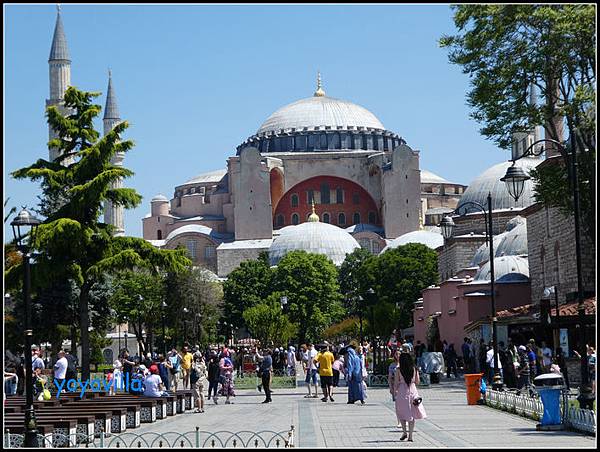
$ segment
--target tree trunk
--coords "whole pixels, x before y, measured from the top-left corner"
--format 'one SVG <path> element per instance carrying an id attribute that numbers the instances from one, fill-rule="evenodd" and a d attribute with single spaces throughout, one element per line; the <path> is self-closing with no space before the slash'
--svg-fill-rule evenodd
<path id="1" fill-rule="evenodd" d="M 81 346 L 81 377 L 82 381 L 89 380 L 90 376 L 90 350 L 89 327 L 89 286 L 85 284 L 81 287 L 80 300 L 80 324 Z"/>

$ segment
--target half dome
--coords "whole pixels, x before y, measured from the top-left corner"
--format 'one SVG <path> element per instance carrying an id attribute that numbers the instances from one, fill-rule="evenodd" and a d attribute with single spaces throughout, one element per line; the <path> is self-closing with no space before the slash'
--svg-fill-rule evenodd
<path id="1" fill-rule="evenodd" d="M 311 253 L 322 254 L 328 257 L 337 266 L 341 265 L 345 259 L 347 254 L 352 253 L 355 249 L 360 248 L 359 243 L 345 230 L 330 224 L 315 221 L 302 223 L 298 225 L 285 227 L 280 230 L 281 234 L 275 238 L 269 249 L 270 265 L 277 265 L 282 258 L 289 252 L 298 250 L 302 250 Z"/>
<path id="2" fill-rule="evenodd" d="M 507 169 L 514 164 L 511 160 L 494 165 L 486 170 L 476 178 L 473 181 L 464 192 L 457 206 L 457 212 L 463 213 L 476 213 L 481 212 L 477 208 L 470 206 L 461 207 L 469 202 L 476 202 L 487 208 L 487 197 L 490 192 L 492 196 L 492 211 L 514 209 L 521 209 L 529 206 L 535 202 L 533 188 L 534 184 L 531 178 L 525 182 L 524 190 L 517 203 L 509 194 L 505 183 L 499 179 L 505 176 Z M 542 161 L 538 158 L 531 158 L 525 157 L 516 161 L 515 165 L 521 167 L 526 174 Z"/>
<path id="3" fill-rule="evenodd" d="M 299 132 L 306 128 L 313 131 L 316 127 L 324 130 L 328 127 L 334 130 L 360 127 L 385 130 L 384 126 L 375 115 L 365 108 L 354 103 L 325 96 L 313 96 L 296 101 L 277 110 L 261 125 L 257 132 L 258 135 L 270 132 L 278 133 L 284 130 L 289 132 L 292 128 Z"/>
<path id="4" fill-rule="evenodd" d="M 410 243 L 420 243 L 425 245 L 432 249 L 436 249 L 444 244 L 443 236 L 439 233 L 425 230 L 417 230 L 402 235 L 391 241 L 382 251 L 382 253 L 388 250 Z"/>
<path id="5" fill-rule="evenodd" d="M 529 279 L 529 270 L 528 259 L 526 258 L 515 256 L 503 256 L 494 258 L 495 281 L 499 283 L 518 282 L 527 282 Z M 490 263 L 488 262 L 479 269 L 474 278 L 474 282 L 491 281 L 490 268 Z"/>

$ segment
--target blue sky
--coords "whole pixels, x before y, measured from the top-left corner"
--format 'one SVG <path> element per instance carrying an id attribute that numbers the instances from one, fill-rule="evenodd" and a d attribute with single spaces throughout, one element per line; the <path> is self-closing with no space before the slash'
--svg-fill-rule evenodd
<path id="1" fill-rule="evenodd" d="M 145 199 L 140 207 L 125 212 L 126 234 L 141 237 L 141 219 L 150 211 L 149 200 L 158 192 L 172 198 L 174 187 L 201 173 L 225 167 L 227 157 L 234 155 L 236 146 L 252 135 L 274 110 L 314 93 L 316 74 L 320 69 L 326 95 L 358 103 L 373 112 L 388 129 L 401 135 L 413 149 L 420 150 L 421 167 L 452 181 L 467 184 L 490 165 L 510 158 L 509 152 L 500 150 L 478 133 L 479 125 L 470 119 L 465 100 L 469 77 L 448 62 L 446 51 L 437 45 L 441 34 L 455 32 L 449 5 L 248 5 L 244 6 L 164 5 L 62 5 L 62 17 L 72 62 L 71 81 L 77 88 L 104 93 L 98 100 L 104 107 L 107 82 L 107 67 L 111 67 L 121 117 L 131 124 L 126 136 L 137 144 L 126 156 L 125 165 L 136 173 L 125 184 L 135 188 Z M 44 115 L 45 100 L 49 95 L 47 62 L 56 18 L 55 5 L 4 5 L 4 197 L 10 196 L 10 205 L 36 205 L 39 185 L 11 179 L 9 173 L 47 155 L 47 126 Z M 102 131 L 101 118 L 96 127 Z"/>

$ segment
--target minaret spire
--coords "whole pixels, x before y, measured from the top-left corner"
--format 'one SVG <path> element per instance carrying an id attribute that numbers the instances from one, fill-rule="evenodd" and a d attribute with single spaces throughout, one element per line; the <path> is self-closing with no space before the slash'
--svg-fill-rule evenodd
<path id="1" fill-rule="evenodd" d="M 49 85 L 50 89 L 49 97 L 46 101 L 46 107 L 53 106 L 57 107 L 63 115 L 72 113 L 64 107 L 64 95 L 67 89 L 71 84 L 70 80 L 71 76 L 71 63 L 65 34 L 61 16 L 61 10 L 60 5 L 57 5 L 57 14 L 52 43 L 48 61 L 49 67 Z M 49 148 L 49 157 L 50 161 L 54 161 L 58 156 L 58 150 L 54 148 Z M 57 133 L 53 130 L 49 128 L 49 141 L 58 137 Z M 66 165 L 73 162 L 72 157 L 61 162 Z"/>
<path id="2" fill-rule="evenodd" d="M 317 78 L 317 88 L 314 94 L 315 97 L 323 97 L 325 96 L 325 92 L 322 88 L 321 74 L 318 71 Z"/>
<path id="3" fill-rule="evenodd" d="M 121 121 L 117 105 L 116 96 L 113 86 L 112 79 L 112 72 L 109 67 L 108 72 L 108 82 L 107 95 L 104 115 L 103 119 L 104 135 L 106 135 Z M 116 205 L 109 201 L 105 201 L 104 210 L 104 223 L 112 225 L 115 229 L 114 235 L 124 235 L 124 206 Z M 120 152 L 112 156 L 111 163 L 116 166 L 123 166 L 124 153 Z M 112 184 L 111 188 L 123 188 L 123 180 L 119 179 Z"/>

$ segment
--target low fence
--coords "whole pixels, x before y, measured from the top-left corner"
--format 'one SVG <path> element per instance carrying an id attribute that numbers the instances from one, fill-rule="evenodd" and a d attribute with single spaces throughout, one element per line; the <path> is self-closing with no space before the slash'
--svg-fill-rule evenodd
<path id="1" fill-rule="evenodd" d="M 70 435 L 56 432 L 45 435 L 38 435 L 38 443 L 40 448 L 78 447 L 93 448 L 228 448 L 294 448 L 294 426 L 291 426 L 290 430 L 278 432 L 270 431 L 262 431 L 258 432 L 244 431 L 235 432 L 227 431 L 210 432 L 201 430 L 197 426 L 195 431 L 183 433 L 175 432 L 158 433 L 148 432 L 143 434 L 127 433 L 108 436 L 103 432 L 98 437 L 76 434 Z M 11 434 L 7 432 L 4 436 L 4 448 L 22 448 L 24 436 L 19 434 Z"/>
<path id="2" fill-rule="evenodd" d="M 537 397 L 532 397 L 526 394 L 517 395 L 516 393 L 508 391 L 499 391 L 488 389 L 486 392 L 486 404 L 492 407 L 508 411 L 523 416 L 538 420 L 542 418 L 544 410 L 542 401 Z M 569 406 L 565 414 L 565 405 L 562 397 L 560 405 L 563 420 L 566 427 L 583 432 L 594 434 L 596 433 L 596 415 L 595 411 Z"/>

